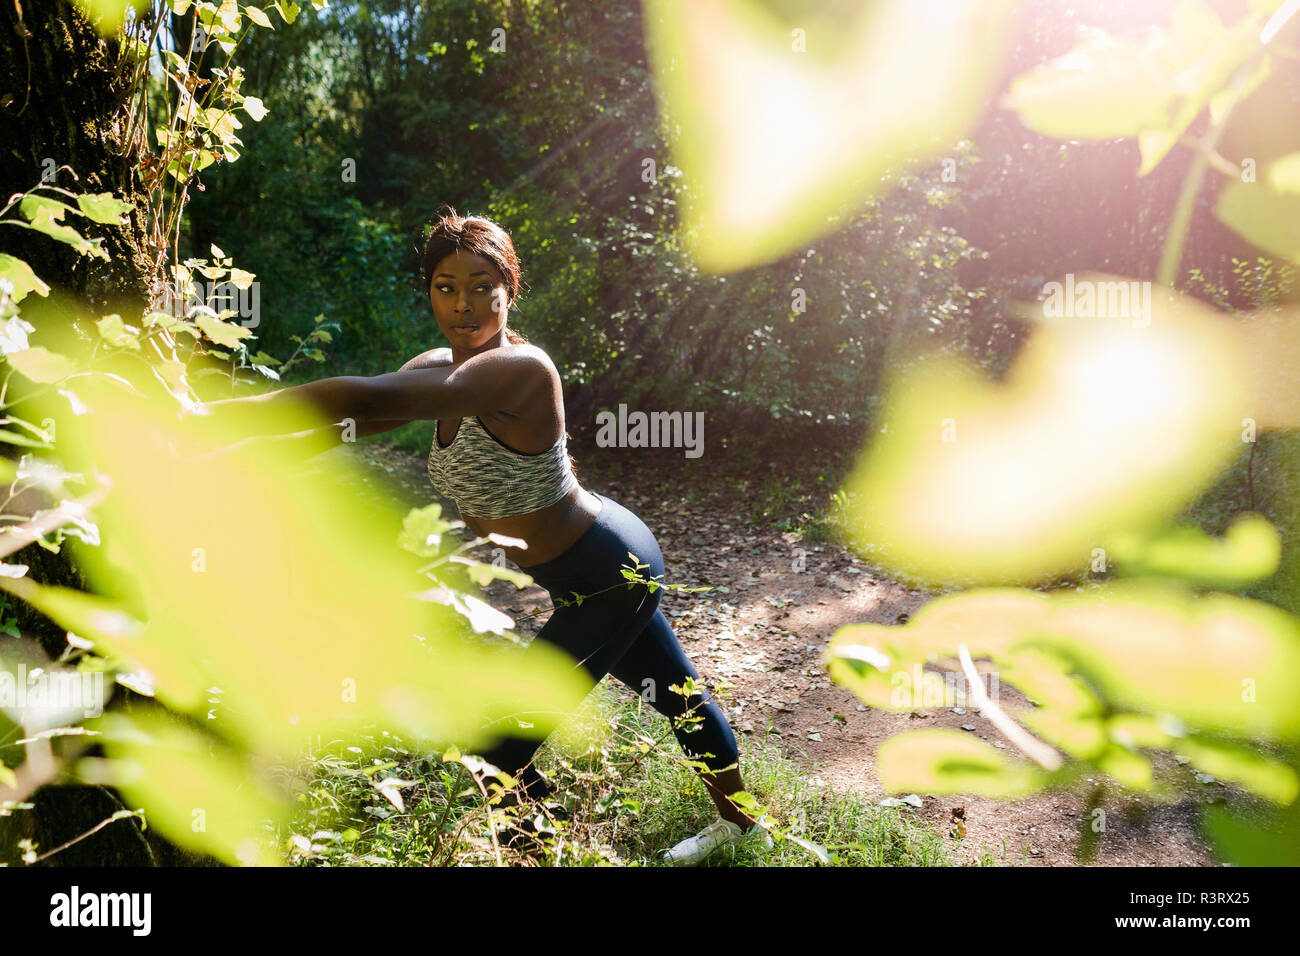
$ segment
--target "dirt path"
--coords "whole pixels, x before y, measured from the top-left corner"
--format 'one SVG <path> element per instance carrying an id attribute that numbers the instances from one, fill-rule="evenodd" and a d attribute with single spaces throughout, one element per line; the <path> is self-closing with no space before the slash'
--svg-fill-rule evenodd
<path id="1" fill-rule="evenodd" d="M 760 493 L 759 481 L 737 477 L 722 481 L 715 466 L 694 471 L 668 467 L 662 450 L 588 448 L 578 459 L 583 485 L 623 504 L 642 518 L 661 544 L 668 583 L 719 588 L 706 594 L 666 591 L 661 604 L 688 655 L 711 687 L 721 680 L 731 685 L 725 706 L 737 734 L 775 734 L 785 755 L 808 769 L 810 781 L 857 792 L 877 801 L 886 797 L 875 774 L 875 751 L 887 737 L 902 730 L 934 726 L 964 729 L 1001 750 L 1010 748 L 989 722 L 974 711 L 932 710 L 902 714 L 867 708 L 851 692 L 832 683 L 821 666 L 822 651 L 837 627 L 856 622 L 900 624 L 940 592 L 917 591 L 899 584 L 834 543 L 806 544 L 768 522 L 752 523 L 744 515 Z M 922 796 L 922 806 L 903 810 L 950 836 L 955 859 L 976 862 L 986 850 L 998 863 L 1073 866 L 1084 807 L 1081 798 L 1063 794 L 1038 795 L 1013 803 L 970 797 Z M 1201 806 L 1228 794 L 1220 784 L 1210 784 L 1179 804 L 1161 806 L 1109 798 L 1095 865 L 1217 865 L 1197 832 Z M 421 504 L 434 500 L 422 458 L 369 442 L 358 449 L 370 464 L 391 474 Z M 485 600 L 515 616 L 550 606 L 548 595 L 536 585 L 521 592 L 499 580 L 486 589 Z M 1003 684 L 999 702 L 1010 711 L 1030 704 L 1012 688 Z M 532 635 L 547 617 L 543 614 L 519 623 L 517 633 Z M 1167 762 L 1156 770 L 1186 775 L 1192 787 L 1192 769 Z M 628 456 L 644 451 L 646 464 L 628 475 Z M 958 818 L 964 820 L 964 836 L 955 839 Z"/>

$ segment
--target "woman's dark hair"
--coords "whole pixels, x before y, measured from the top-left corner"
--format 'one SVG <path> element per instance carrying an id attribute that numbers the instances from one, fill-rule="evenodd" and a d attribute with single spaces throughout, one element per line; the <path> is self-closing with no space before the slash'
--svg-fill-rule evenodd
<path id="1" fill-rule="evenodd" d="M 503 278 L 509 297 L 508 307 L 513 305 L 519 293 L 522 280 L 522 271 L 509 234 L 496 222 L 482 216 L 459 216 L 451 206 L 443 206 L 447 211 L 434 222 L 427 238 L 420 262 L 426 298 L 433 278 L 434 271 L 444 258 L 458 250 L 475 253 L 492 262 Z M 524 344 L 528 339 L 507 324 L 505 329 L 508 341 L 514 344 Z"/>

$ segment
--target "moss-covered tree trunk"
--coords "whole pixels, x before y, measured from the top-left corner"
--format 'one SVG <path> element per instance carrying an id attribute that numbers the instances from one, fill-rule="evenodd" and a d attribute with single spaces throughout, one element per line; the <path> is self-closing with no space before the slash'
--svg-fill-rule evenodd
<path id="1" fill-rule="evenodd" d="M 0 9 L 0 143 L 0 193 L 5 199 L 44 181 L 76 192 L 111 192 L 143 210 L 145 197 L 137 169 L 146 144 L 143 125 L 136 119 L 130 143 L 126 143 L 130 68 L 118 69 L 119 45 L 115 38 L 101 38 L 73 0 L 7 0 Z M 74 226 L 89 238 L 102 237 L 110 260 L 79 256 L 70 246 L 22 229 L 0 229 L 0 250 L 24 258 L 45 281 L 78 297 L 89 309 L 117 309 L 123 299 L 149 300 L 154 278 L 143 214 L 137 210 L 126 227 L 99 225 L 79 218 Z"/>

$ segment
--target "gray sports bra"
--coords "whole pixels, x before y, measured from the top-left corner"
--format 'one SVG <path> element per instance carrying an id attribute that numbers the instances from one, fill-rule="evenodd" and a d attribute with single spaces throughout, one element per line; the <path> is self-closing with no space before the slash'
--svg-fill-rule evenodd
<path id="1" fill-rule="evenodd" d="M 566 433 L 547 451 L 529 454 L 512 449 L 489 431 L 475 415 L 462 418 L 456 433 L 447 445 L 440 444 L 437 419 L 427 465 L 430 482 L 439 493 L 455 500 L 462 515 L 487 519 L 500 519 L 538 511 L 560 500 L 580 485 L 568 459 Z"/>

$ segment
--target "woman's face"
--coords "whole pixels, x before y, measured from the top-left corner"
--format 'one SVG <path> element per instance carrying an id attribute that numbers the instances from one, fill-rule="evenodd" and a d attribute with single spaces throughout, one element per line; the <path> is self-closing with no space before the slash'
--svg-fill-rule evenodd
<path id="1" fill-rule="evenodd" d="M 508 319 L 509 296 L 505 283 L 499 271 L 490 261 L 479 255 L 465 250 L 457 250 L 441 260 L 435 268 L 429 291 L 430 300 L 438 325 L 455 351 L 473 351 L 499 336 Z"/>

